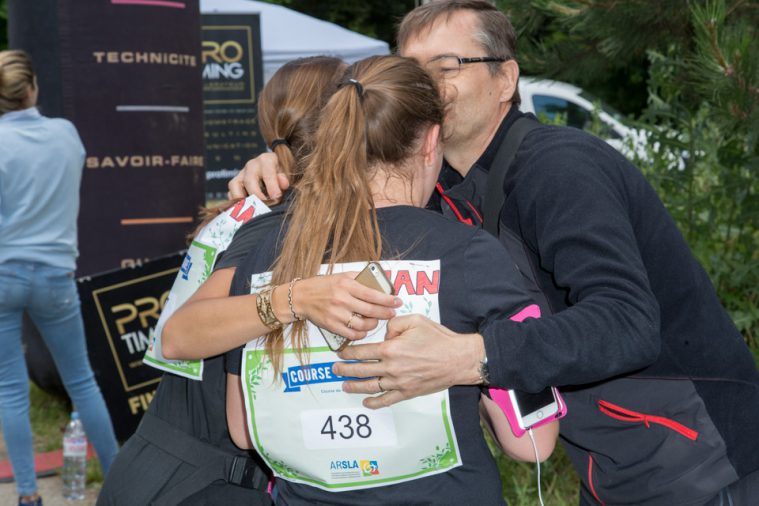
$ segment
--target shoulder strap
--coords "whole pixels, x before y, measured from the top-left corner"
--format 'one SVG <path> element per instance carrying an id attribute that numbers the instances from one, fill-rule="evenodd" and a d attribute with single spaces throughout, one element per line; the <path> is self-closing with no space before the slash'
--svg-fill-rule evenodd
<path id="1" fill-rule="evenodd" d="M 503 187 L 504 180 L 517 151 L 525 136 L 531 131 L 542 124 L 531 116 L 524 116 L 517 119 L 508 129 L 505 140 L 501 145 L 497 152 L 488 174 L 486 195 L 483 212 L 484 228 L 495 237 L 499 237 L 499 217 L 505 198 Z"/>

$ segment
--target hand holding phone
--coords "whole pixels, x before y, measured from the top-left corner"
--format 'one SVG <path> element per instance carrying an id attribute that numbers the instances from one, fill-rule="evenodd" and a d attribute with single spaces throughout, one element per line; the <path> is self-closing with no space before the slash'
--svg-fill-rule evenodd
<path id="1" fill-rule="evenodd" d="M 392 285 L 381 266 L 378 262 L 369 262 L 365 268 L 356 276 L 355 280 L 368 287 L 390 295 L 394 295 L 394 290 Z M 318 328 L 330 349 L 334 351 L 340 351 L 351 342 L 346 338 L 322 328 Z"/>

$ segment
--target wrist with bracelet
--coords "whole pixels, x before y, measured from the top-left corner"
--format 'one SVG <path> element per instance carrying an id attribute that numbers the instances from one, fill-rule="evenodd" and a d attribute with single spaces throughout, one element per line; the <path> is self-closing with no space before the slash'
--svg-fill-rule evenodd
<path id="1" fill-rule="evenodd" d="M 272 330 L 276 330 L 291 322 L 284 322 L 278 318 L 274 310 L 272 299 L 274 292 L 281 285 L 274 285 L 261 290 L 257 295 L 256 303 L 258 315 L 260 319 L 266 326 Z M 302 279 L 298 277 L 291 280 L 288 286 L 287 299 L 288 308 L 293 321 L 301 321 L 305 320 L 304 316 L 298 314 L 295 310 L 293 299 L 294 285 Z"/>
<path id="2" fill-rule="evenodd" d="M 300 281 L 303 278 L 297 277 L 290 281 L 288 288 L 288 304 L 291 315 L 294 321 L 302 321 L 306 319 L 302 316 L 297 314 L 294 308 L 293 297 L 293 292 L 296 282 Z"/>
<path id="3" fill-rule="evenodd" d="M 256 301 L 257 311 L 260 319 L 269 329 L 274 330 L 282 328 L 283 324 L 277 317 L 272 306 L 272 294 L 277 287 L 276 285 L 265 288 L 257 294 Z"/>

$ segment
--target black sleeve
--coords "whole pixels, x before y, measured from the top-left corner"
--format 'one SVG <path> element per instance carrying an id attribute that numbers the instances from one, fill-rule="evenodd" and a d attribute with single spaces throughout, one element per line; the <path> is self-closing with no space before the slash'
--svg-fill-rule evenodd
<path id="1" fill-rule="evenodd" d="M 553 274 L 555 284 L 568 290 L 568 308 L 552 316 L 518 323 L 502 319 L 493 322 L 483 331 L 492 383 L 536 392 L 550 385 L 586 384 L 642 368 L 656 360 L 660 351 L 659 307 L 650 287 L 646 271 L 637 244 L 630 215 L 631 206 L 640 205 L 633 201 L 616 166 L 604 171 L 603 163 L 621 164 L 602 149 L 577 143 L 569 146 L 547 146 L 532 158 L 512 194 L 516 196 L 522 234 L 528 246 L 539 252 L 540 268 Z"/>
<path id="2" fill-rule="evenodd" d="M 537 307 L 528 295 L 521 278 L 510 255 L 495 238 L 480 228 L 473 236 L 466 249 L 464 265 L 468 266 L 465 274 L 467 314 L 472 316 L 474 327 L 481 330 L 494 320 L 501 318 L 511 318 L 522 314 L 527 310 Z"/>
<path id="3" fill-rule="evenodd" d="M 229 246 L 223 253 L 217 261 L 213 270 L 218 270 L 231 267 L 238 267 L 253 248 L 277 226 L 280 224 L 285 208 L 281 205 L 273 208 L 270 212 L 254 218 L 249 221 L 237 230 Z"/>
<path id="4" fill-rule="evenodd" d="M 227 352 L 224 357 L 225 369 L 226 373 L 237 375 L 237 376 L 241 375 L 242 352 L 245 346 L 241 346 Z"/>

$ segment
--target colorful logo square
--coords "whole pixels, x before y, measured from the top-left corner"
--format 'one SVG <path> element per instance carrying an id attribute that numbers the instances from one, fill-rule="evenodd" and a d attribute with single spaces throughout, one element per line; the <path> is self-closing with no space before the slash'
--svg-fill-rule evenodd
<path id="1" fill-rule="evenodd" d="M 380 473 L 377 461 L 375 460 L 361 460 L 360 465 L 362 472 L 363 476 L 379 475 Z"/>

